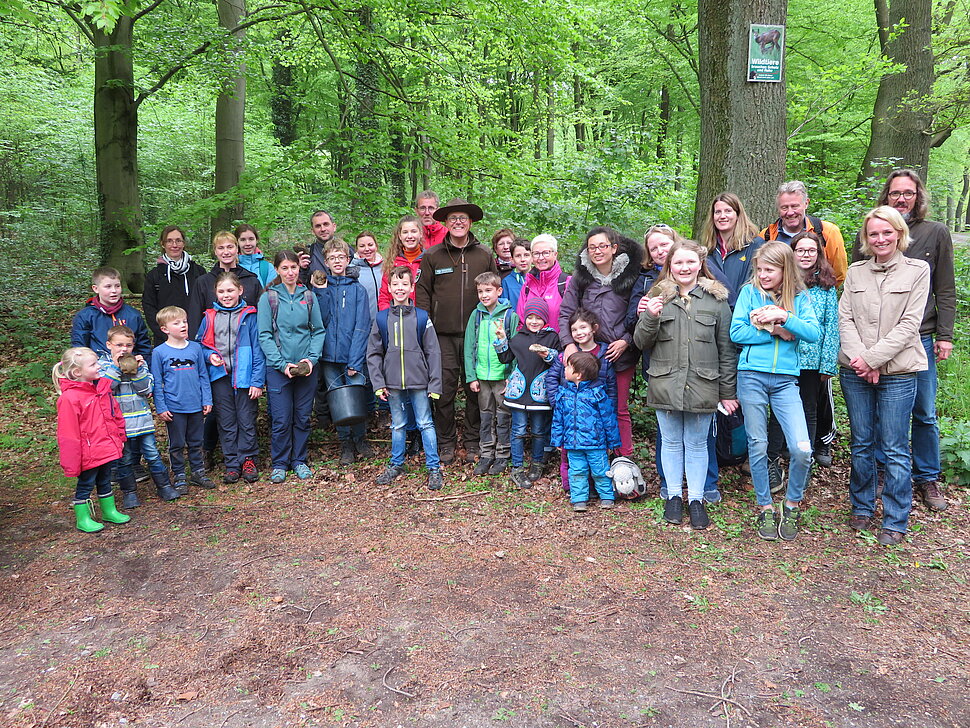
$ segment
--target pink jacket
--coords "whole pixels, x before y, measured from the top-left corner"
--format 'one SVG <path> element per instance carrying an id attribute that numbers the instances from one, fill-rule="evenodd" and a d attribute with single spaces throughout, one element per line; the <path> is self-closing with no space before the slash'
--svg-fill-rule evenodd
<path id="1" fill-rule="evenodd" d="M 60 454 L 60 463 L 66 477 L 78 477 L 81 472 L 120 459 L 126 438 L 124 419 L 120 409 L 112 394 L 110 381 L 104 377 L 92 383 L 61 378 L 59 382 L 62 393 L 57 402 L 57 437 Z"/>
<path id="2" fill-rule="evenodd" d="M 549 320 L 546 325 L 559 332 L 559 317 L 562 300 L 562 294 L 565 290 L 571 277 L 564 274 L 557 261 L 548 271 L 539 271 L 535 267 L 527 274 L 521 290 L 519 296 L 516 312 L 521 321 L 525 320 L 524 309 L 526 301 L 530 298 L 542 298 L 546 303 L 549 310 Z"/>

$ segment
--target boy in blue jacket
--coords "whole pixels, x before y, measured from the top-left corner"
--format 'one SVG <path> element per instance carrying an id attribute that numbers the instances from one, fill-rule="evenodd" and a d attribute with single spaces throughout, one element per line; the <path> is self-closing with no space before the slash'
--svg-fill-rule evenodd
<path id="1" fill-rule="evenodd" d="M 123 301 L 120 273 L 115 268 L 103 267 L 95 270 L 92 275 L 92 289 L 95 295 L 87 301 L 87 305 L 74 316 L 71 333 L 71 347 L 88 347 L 101 356 L 110 356 L 111 352 L 107 346 L 108 330 L 116 326 L 127 326 L 134 334 L 134 354 L 141 356 L 150 364 L 152 350 L 147 327 L 141 314 Z"/>
<path id="2" fill-rule="evenodd" d="M 565 365 L 565 382 L 558 389 L 553 414 L 551 443 L 567 452 L 570 499 L 575 512 L 586 512 L 589 498 L 589 476 L 593 478 L 602 508 L 612 508 L 614 504 L 614 490 L 607 472 L 609 468 L 608 450 L 619 447 L 621 442 L 615 405 L 607 394 L 603 385 L 597 382 L 601 366 L 595 354 L 580 351 L 571 355 Z"/>
<path id="3" fill-rule="evenodd" d="M 327 332 L 320 362 L 325 392 L 333 386 L 352 385 L 366 385 L 366 365 L 367 343 L 371 328 L 370 306 L 366 289 L 357 280 L 358 268 L 349 266 L 351 253 L 349 246 L 341 239 L 333 239 L 324 245 L 324 257 L 330 272 L 324 278 L 321 270 L 312 277 L 313 290 L 320 304 L 321 317 Z M 350 426 L 336 426 L 341 445 L 340 465 L 352 465 L 357 458 L 368 458 L 374 455 L 373 449 L 366 439 L 366 421 Z"/>

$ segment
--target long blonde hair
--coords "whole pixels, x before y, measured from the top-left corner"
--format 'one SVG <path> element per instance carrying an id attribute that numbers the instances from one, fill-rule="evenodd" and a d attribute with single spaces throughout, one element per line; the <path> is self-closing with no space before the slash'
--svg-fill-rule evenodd
<path id="1" fill-rule="evenodd" d="M 424 232 L 421 220 L 417 216 L 411 215 L 406 215 L 400 219 L 392 234 L 387 255 L 384 259 L 382 268 L 384 274 L 389 276 L 392 269 L 396 266 L 395 261 L 397 257 L 403 255 L 404 246 L 402 241 L 401 234 L 404 225 L 409 223 L 417 226 L 419 233 L 418 247 L 422 248 L 424 244 L 423 239 Z"/>
<path id="2" fill-rule="evenodd" d="M 803 276 L 797 265 L 794 253 L 789 245 L 775 240 L 764 244 L 753 256 L 751 265 L 752 275 L 749 282 L 758 290 L 786 310 L 794 312 L 795 304 L 795 298 L 805 287 Z M 762 287 L 757 273 L 758 264 L 768 265 L 782 270 L 782 280 L 780 286 L 772 291 L 767 291 Z"/>
<path id="3" fill-rule="evenodd" d="M 59 379 L 68 379 L 74 381 L 79 381 L 78 376 L 80 371 L 81 363 L 84 359 L 89 357 L 97 360 L 98 356 L 92 349 L 85 347 L 73 347 L 65 350 L 60 361 L 53 366 L 51 373 L 51 377 L 56 391 L 60 393 Z"/>
<path id="4" fill-rule="evenodd" d="M 732 208 L 737 215 L 737 220 L 730 239 L 724 242 L 728 251 L 737 251 L 743 249 L 759 234 L 759 230 L 750 219 L 740 199 L 736 194 L 729 192 L 723 192 L 715 197 L 710 205 L 702 227 L 700 241 L 707 249 L 709 253 L 715 249 L 717 242 L 717 231 L 714 224 L 714 205 L 719 202 L 726 204 Z"/>

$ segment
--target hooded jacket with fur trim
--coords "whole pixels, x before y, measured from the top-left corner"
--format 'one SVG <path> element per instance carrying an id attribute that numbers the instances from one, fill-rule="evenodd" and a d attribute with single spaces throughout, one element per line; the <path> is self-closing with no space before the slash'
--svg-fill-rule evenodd
<path id="1" fill-rule="evenodd" d="M 634 365 L 639 357 L 639 352 L 633 345 L 633 334 L 625 327 L 625 319 L 631 294 L 640 272 L 643 255 L 643 248 L 630 238 L 620 236 L 611 272 L 605 276 L 599 273 L 590 260 L 585 246 L 579 253 L 573 275 L 566 289 L 559 313 L 559 331 L 561 343 L 564 348 L 573 342 L 568 321 L 573 312 L 583 307 L 596 314 L 601 323 L 594 339 L 607 345 L 619 339 L 625 340 L 630 346 L 614 364 L 617 371 L 622 371 Z"/>
<path id="2" fill-rule="evenodd" d="M 634 337 L 637 346 L 650 352 L 648 379 L 647 404 L 656 409 L 697 413 L 714 412 L 720 399 L 736 399 L 736 370 L 737 350 L 730 337 L 731 314 L 728 289 L 718 281 L 701 276 L 692 291 L 685 297 L 680 295 L 678 285 L 669 279 L 660 281 L 646 294 L 651 297 L 660 296 L 665 302 L 659 316 L 653 316 L 648 310 L 642 313 L 636 326 Z"/>

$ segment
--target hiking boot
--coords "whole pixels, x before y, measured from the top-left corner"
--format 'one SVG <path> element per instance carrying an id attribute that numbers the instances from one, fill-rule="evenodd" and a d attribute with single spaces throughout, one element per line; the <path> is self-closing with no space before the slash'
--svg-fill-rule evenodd
<path id="1" fill-rule="evenodd" d="M 341 449 L 339 459 L 339 464 L 342 466 L 350 466 L 356 461 L 356 450 L 353 443 L 350 441 L 341 442 Z"/>
<path id="2" fill-rule="evenodd" d="M 537 462 L 533 462 L 528 471 L 527 477 L 530 482 L 530 484 L 535 482 L 543 476 L 543 465 Z"/>
<path id="3" fill-rule="evenodd" d="M 669 523 L 679 525 L 682 523 L 683 515 L 683 502 L 681 496 L 675 496 L 665 501 L 664 512 L 664 520 Z"/>
<path id="4" fill-rule="evenodd" d="M 690 523 L 693 529 L 698 530 L 706 529 L 711 524 L 703 500 L 695 500 L 689 502 L 688 509 L 689 511 Z"/>
<path id="5" fill-rule="evenodd" d="M 816 463 L 823 468 L 831 468 L 833 464 L 833 458 L 830 446 L 826 444 L 821 444 L 814 452 L 813 457 Z"/>
<path id="6" fill-rule="evenodd" d="M 938 481 L 927 481 L 915 484 L 914 488 L 919 494 L 925 506 L 932 511 L 942 511 L 946 509 L 948 504 L 939 487 Z"/>
<path id="7" fill-rule="evenodd" d="M 455 461 L 455 451 L 452 449 L 447 449 L 443 448 L 439 450 L 439 460 L 442 465 L 452 465 Z"/>
<path id="8" fill-rule="evenodd" d="M 508 466 L 508 458 L 497 458 L 492 463 L 488 471 L 488 475 L 499 475 L 503 473 Z"/>
<path id="9" fill-rule="evenodd" d="M 781 458 L 768 458 L 768 476 L 770 493 L 775 497 L 785 490 L 785 470 Z"/>
<path id="10" fill-rule="evenodd" d="M 238 470 L 229 469 L 225 471 L 223 478 L 223 482 L 226 484 L 232 484 L 236 483 L 240 480 L 241 474 Z"/>
<path id="11" fill-rule="evenodd" d="M 373 447 L 366 439 L 362 439 L 354 442 L 354 447 L 357 453 L 357 459 L 368 459 L 375 456 L 375 452 Z"/>
<path id="12" fill-rule="evenodd" d="M 905 537 L 904 533 L 886 529 L 882 529 L 877 537 L 877 542 L 882 545 L 887 546 L 895 546 L 901 544 Z"/>
<path id="13" fill-rule="evenodd" d="M 781 539 L 788 541 L 794 540 L 798 534 L 800 517 L 801 513 L 798 507 L 789 508 L 786 504 L 782 504 L 782 516 L 778 528 L 778 534 Z"/>
<path id="14" fill-rule="evenodd" d="M 586 512 L 588 509 L 588 505 L 586 501 L 579 501 L 581 502 L 576 502 L 572 504 L 573 512 Z"/>
<path id="15" fill-rule="evenodd" d="M 856 531 L 866 531 L 872 526 L 872 516 L 858 515 L 852 515 L 848 521 L 847 524 L 850 528 Z"/>
<path id="16" fill-rule="evenodd" d="M 384 471 L 374 480 L 377 485 L 387 485 L 406 473 L 404 466 L 392 465 L 388 465 Z"/>
<path id="17" fill-rule="evenodd" d="M 271 472 L 270 480 L 272 483 L 279 484 L 284 482 L 286 478 L 286 470 L 283 468 L 273 468 Z"/>
<path id="18" fill-rule="evenodd" d="M 294 472 L 298 478 L 304 480 L 309 479 L 312 475 L 312 470 L 304 463 L 296 463 L 293 467 Z"/>
<path id="19" fill-rule="evenodd" d="M 615 505 L 615 500 L 600 500 L 599 507 L 602 509 L 613 509 Z"/>
<path id="20" fill-rule="evenodd" d="M 482 457 L 475 466 L 473 473 L 476 476 L 480 476 L 484 475 L 488 472 L 494 461 L 492 458 Z M 466 457 L 466 463 L 467 461 L 467 455 Z"/>
<path id="21" fill-rule="evenodd" d="M 249 483 L 255 483 L 259 476 L 257 467 L 252 458 L 246 458 L 243 463 L 242 470 L 242 479 Z"/>
<path id="22" fill-rule="evenodd" d="M 427 485 L 428 489 L 434 491 L 440 490 L 444 484 L 442 471 L 439 469 L 434 469 L 429 471 Z"/>
<path id="23" fill-rule="evenodd" d="M 776 514 L 773 510 L 763 510 L 759 515 L 757 519 L 757 530 L 758 534 L 762 539 L 770 541 L 778 540 L 778 522 Z"/>
<path id="24" fill-rule="evenodd" d="M 464 462 L 469 465 L 474 464 L 479 460 L 480 456 L 480 452 L 477 450 L 466 450 L 466 453 L 464 457 Z"/>
<path id="25" fill-rule="evenodd" d="M 179 496 L 183 496 L 189 494 L 189 489 L 188 484 L 185 479 L 175 480 L 174 487 Z"/>
<path id="26" fill-rule="evenodd" d="M 114 495 L 99 496 L 98 497 L 102 520 L 108 523 L 117 524 L 124 524 L 131 520 L 131 517 L 118 511 L 116 507 Z"/>
<path id="27" fill-rule="evenodd" d="M 74 502 L 73 507 L 76 519 L 76 526 L 78 530 L 87 533 L 95 533 L 104 529 L 104 524 L 96 521 L 93 517 L 93 503 L 89 500 L 79 502 Z"/>
<path id="28" fill-rule="evenodd" d="M 521 466 L 517 467 L 513 467 L 510 474 L 510 477 L 513 484 L 521 489 L 527 489 L 532 487 L 532 482 L 529 480 L 528 475 L 524 467 Z"/>
<path id="29" fill-rule="evenodd" d="M 211 480 L 205 472 L 198 474 L 193 474 L 190 480 L 191 483 L 199 487 L 206 489 L 215 489 L 216 487 L 215 483 Z"/>
<path id="30" fill-rule="evenodd" d="M 172 487 L 167 470 L 160 473 L 152 473 L 152 478 L 155 484 L 158 497 L 165 501 L 169 501 L 174 500 L 180 497 L 179 491 Z"/>
<path id="31" fill-rule="evenodd" d="M 415 457 L 421 454 L 422 446 L 422 440 L 420 430 L 416 430 L 407 433 L 407 441 L 405 453 L 406 457 Z"/>

